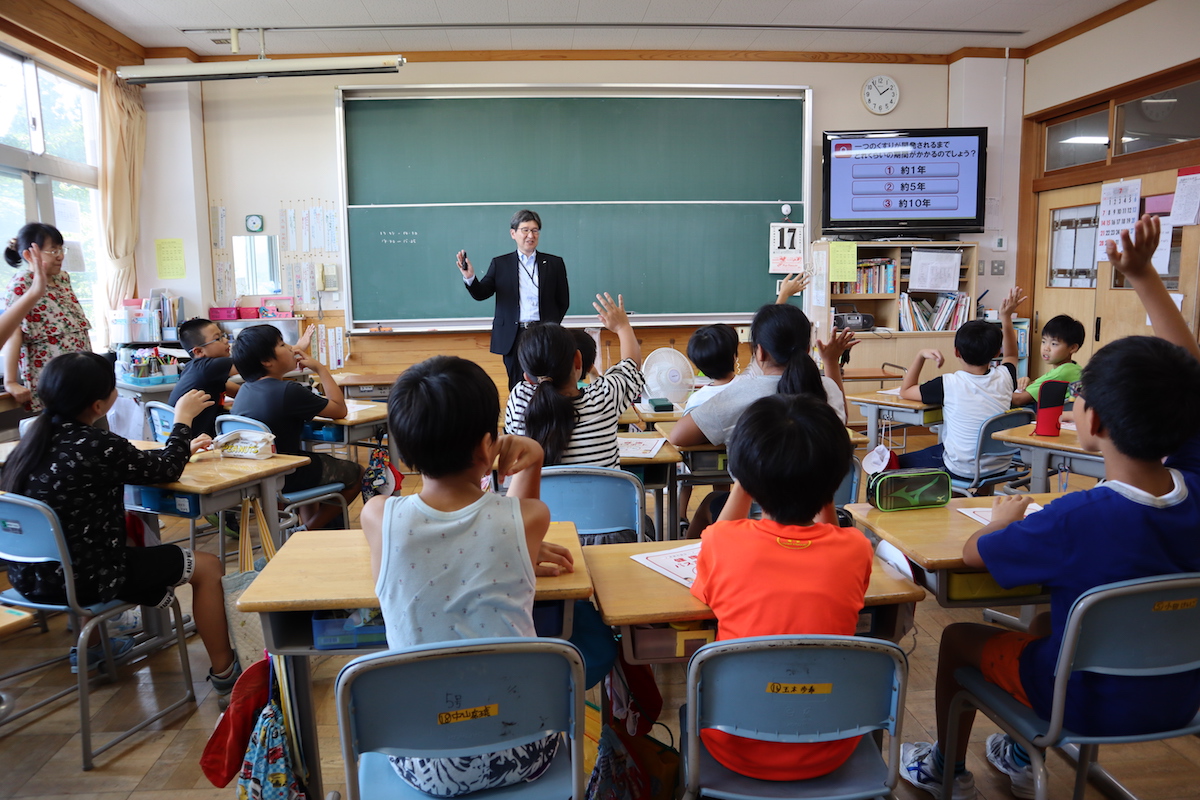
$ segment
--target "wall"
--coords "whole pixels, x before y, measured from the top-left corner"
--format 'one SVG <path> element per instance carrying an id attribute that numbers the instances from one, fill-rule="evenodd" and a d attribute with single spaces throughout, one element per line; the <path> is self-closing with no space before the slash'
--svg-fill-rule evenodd
<path id="1" fill-rule="evenodd" d="M 1200 53 L 1196 37 L 1200 24 L 1200 4 L 1194 0 L 1159 0 L 1154 3 L 1132 12 L 1027 59 L 1024 112 L 1027 115 L 1194 60 Z"/>

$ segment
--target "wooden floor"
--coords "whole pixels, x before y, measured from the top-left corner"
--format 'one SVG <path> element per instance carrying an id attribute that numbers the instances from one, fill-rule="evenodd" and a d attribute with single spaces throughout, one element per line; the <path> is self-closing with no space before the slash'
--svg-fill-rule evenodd
<path id="1" fill-rule="evenodd" d="M 78 707 L 72 696 L 14 723 L 0 727 L 0 798 L 69 798 L 73 800 L 189 800 L 235 797 L 235 787 L 212 788 L 199 769 L 198 760 L 218 716 L 215 698 L 204 679 L 209 663 L 197 636 L 188 643 L 198 704 L 135 736 L 99 757 L 93 770 L 85 773 L 80 769 Z M 1116 746 L 1101 750 L 1101 761 L 1144 800 L 1177 800 L 1200 797 L 1200 738 L 1188 737 L 1167 742 Z M 979 609 L 946 610 L 929 598 L 918 605 L 915 630 L 901 643 L 910 657 L 910 674 L 902 737 L 905 741 L 931 740 L 934 733 L 934 681 L 938 643 L 944 626 L 954 621 L 980 621 Z M 177 658 L 169 651 L 121 668 L 120 682 L 103 686 L 93 693 L 93 729 L 102 732 L 114 729 L 163 700 L 158 691 L 177 673 Z M 347 657 L 316 658 L 314 668 L 322 765 L 326 790 L 342 790 L 342 768 L 332 696 L 333 680 Z M 63 617 L 57 617 L 46 635 L 30 629 L 0 641 L 0 673 L 65 652 L 72 642 Z M 995 728 L 982 716 L 975 728 L 968 762 L 982 800 L 1005 800 L 1011 797 L 1006 778 L 991 768 L 983 754 L 983 741 Z M 2 684 L 0 688 L 20 705 L 74 680 L 65 664 Z M 656 669 L 667 707 L 662 718 L 677 732 L 677 708 L 683 698 L 683 668 L 675 664 Z M 1049 756 L 1052 798 L 1070 798 L 1074 773 L 1061 757 Z M 928 800 L 929 796 L 901 781 L 896 794 L 901 799 Z M 168 528 L 164 539 L 187 533 L 185 527 L 175 523 Z M 418 480 L 405 480 L 405 494 L 416 489 Z M 190 592 L 186 586 L 179 593 L 186 606 L 190 604 Z M 1101 798 L 1097 790 L 1089 788 L 1087 798 Z M 923 440 L 910 438 L 910 447 L 922 446 Z M 201 547 L 216 550 L 211 537 Z M 357 520 L 358 503 L 351 516 Z"/>

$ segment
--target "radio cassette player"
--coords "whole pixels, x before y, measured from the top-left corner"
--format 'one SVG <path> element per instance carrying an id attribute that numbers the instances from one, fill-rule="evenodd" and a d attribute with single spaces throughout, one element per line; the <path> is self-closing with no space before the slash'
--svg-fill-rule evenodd
<path id="1" fill-rule="evenodd" d="M 853 331 L 872 331 L 875 326 L 873 314 L 858 312 L 854 305 L 849 305 L 839 305 L 834 307 L 834 327 L 838 329 L 847 329 Z"/>

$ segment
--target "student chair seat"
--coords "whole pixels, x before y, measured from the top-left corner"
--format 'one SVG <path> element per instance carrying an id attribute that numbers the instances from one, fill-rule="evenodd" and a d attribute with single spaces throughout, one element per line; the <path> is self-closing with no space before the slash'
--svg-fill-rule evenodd
<path id="1" fill-rule="evenodd" d="M 637 476 L 619 469 L 582 466 L 553 466 L 542 469 L 541 498 L 549 507 L 553 521 L 572 521 L 583 544 L 600 544 L 621 541 L 621 532 L 633 531 L 637 541 L 645 541 L 645 489 Z"/>
<path id="2" fill-rule="evenodd" d="M 0 558 L 18 563 L 37 563 L 56 562 L 62 565 L 67 595 L 66 604 L 48 604 L 29 601 L 13 588 L 0 592 L 0 601 L 9 605 L 44 612 L 67 612 L 82 622 L 76 642 L 79 664 L 77 680 L 66 688 L 21 710 L 9 714 L 2 722 L 7 723 L 20 718 L 74 691 L 78 691 L 81 730 L 82 766 L 85 771 L 92 769 L 94 758 L 126 738 L 174 712 L 195 699 L 185 638 L 177 633 L 184 630 L 183 614 L 177 599 L 172 602 L 175 635 L 180 661 L 183 696 L 98 747 L 92 747 L 90 696 L 91 681 L 87 664 L 87 644 L 93 633 L 98 631 L 104 650 L 104 668 L 109 676 L 116 676 L 116 666 L 106 625 L 107 621 L 136 606 L 118 601 L 88 605 L 78 603 L 70 553 L 57 514 L 45 503 L 16 494 L 0 492 L 0 518 L 5 521 L 0 527 Z M 67 659 L 68 653 L 60 657 L 4 675 L 0 679 L 5 680 Z"/>
<path id="3" fill-rule="evenodd" d="M 281 512 L 281 530 L 294 530 L 299 524 L 298 508 L 313 504 L 332 503 L 341 506 L 343 518 L 348 525 L 350 519 L 348 505 L 345 498 L 341 493 L 347 488 L 343 483 L 332 483 L 292 492 L 281 492 L 279 496 L 284 506 Z M 255 419 L 238 415 L 228 414 L 216 417 L 216 429 L 218 436 L 236 430 L 252 430 L 268 433 L 272 432 L 267 425 Z"/>
<path id="4" fill-rule="evenodd" d="M 367 655 L 350 661 L 337 677 L 335 693 L 348 799 L 427 800 L 429 796 L 409 786 L 396 773 L 387 759 L 387 754 L 436 758 L 484 754 L 532 742 L 552 733 L 568 734 L 548 771 L 534 781 L 471 794 L 479 800 L 497 800 L 520 797 L 524 800 L 584 800 L 584 664 L 578 650 L 567 641 L 539 638 L 488 638 L 431 644 Z"/>
<path id="5" fill-rule="evenodd" d="M 683 745 L 684 800 L 693 800 L 700 795 L 728 800 L 748 800 L 752 798 L 806 798 L 828 800 L 857 800 L 889 795 L 898 779 L 900 731 L 907 679 L 907 660 L 901 648 L 882 640 L 852 636 L 815 635 L 811 636 L 762 636 L 708 644 L 696 651 L 689 663 L 687 675 L 687 705 L 680 710 Z M 803 781 L 770 781 L 751 778 L 729 770 L 709 754 L 698 732 L 710 728 L 751 739 L 790 743 L 813 743 L 863 736 L 850 758 L 831 774 Z M 882 730 L 891 736 L 886 764 L 878 742 Z"/>
<path id="6" fill-rule="evenodd" d="M 959 713 L 973 707 L 983 712 L 1026 749 L 1033 765 L 1037 800 L 1047 800 L 1048 786 L 1044 749 L 1053 746 L 1078 756 L 1074 799 L 1083 800 L 1089 773 L 1109 797 L 1135 797 L 1096 762 L 1099 745 L 1159 740 L 1200 733 L 1200 712 L 1181 728 L 1134 735 L 1085 736 L 1064 728 L 1064 713 L 1070 676 L 1079 671 L 1111 675 L 1159 676 L 1200 669 L 1200 572 L 1129 580 L 1098 586 L 1079 596 L 1070 610 L 1056 666 L 1050 720 L 1045 720 L 999 687 L 987 681 L 977 668 L 961 668 L 954 672 L 961 688 L 952 701 L 947 737 L 947 752 L 955 752 Z"/>
<path id="7" fill-rule="evenodd" d="M 988 418 L 981 427 L 974 457 L 974 475 L 971 481 L 952 479 L 951 484 L 956 493 L 964 495 L 973 495 L 983 488 L 990 487 L 1000 484 L 1021 481 L 1029 476 L 1030 468 L 1018 461 L 1013 460 L 1006 469 L 998 473 L 980 474 L 980 459 L 984 456 L 997 455 L 1017 456 L 1020 451 L 1011 445 L 992 438 L 993 433 L 1032 423 L 1035 417 L 1034 412 L 1024 408 L 1016 408 Z"/>

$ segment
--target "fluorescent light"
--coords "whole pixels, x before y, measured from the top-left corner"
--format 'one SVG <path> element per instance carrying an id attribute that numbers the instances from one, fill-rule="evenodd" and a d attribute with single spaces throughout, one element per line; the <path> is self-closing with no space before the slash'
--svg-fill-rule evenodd
<path id="1" fill-rule="evenodd" d="M 1076 136 L 1059 142 L 1062 144 L 1097 144 L 1106 145 L 1110 142 L 1107 136 Z"/>
<path id="2" fill-rule="evenodd" d="M 1147 98 L 1140 101 L 1141 104 L 1149 104 L 1172 103 L 1177 102 L 1177 98 Z"/>
<path id="3" fill-rule="evenodd" d="M 396 73 L 405 62 L 402 55 L 374 56 L 282 59 L 255 59 L 247 61 L 230 61 L 174 64 L 121 66 L 117 70 L 118 76 L 134 85 L 173 82 L 242 79 L 265 77 L 314 76 L 384 73 Z"/>

